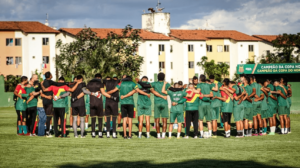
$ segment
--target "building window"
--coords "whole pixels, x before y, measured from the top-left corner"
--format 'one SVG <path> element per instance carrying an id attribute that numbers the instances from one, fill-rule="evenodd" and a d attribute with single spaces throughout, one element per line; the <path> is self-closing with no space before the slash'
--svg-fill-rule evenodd
<path id="1" fill-rule="evenodd" d="M 13 46 L 13 38 L 7 38 L 6 41 L 6 46 Z"/>
<path id="2" fill-rule="evenodd" d="M 49 56 L 43 56 L 43 64 L 49 64 Z"/>
<path id="3" fill-rule="evenodd" d="M 188 52 L 194 52 L 193 47 L 193 45 L 188 45 Z"/>
<path id="4" fill-rule="evenodd" d="M 249 45 L 248 49 L 249 47 L 249 52 L 253 52 L 254 50 L 254 46 L 253 45 Z"/>
<path id="5" fill-rule="evenodd" d="M 267 50 L 266 53 L 266 55 L 270 55 L 270 50 Z"/>
<path id="6" fill-rule="evenodd" d="M 229 45 L 224 45 L 224 52 L 229 52 Z"/>
<path id="7" fill-rule="evenodd" d="M 189 61 L 189 67 L 190 69 L 194 68 L 194 61 Z"/>
<path id="8" fill-rule="evenodd" d="M 22 57 L 16 57 L 15 60 L 15 64 L 20 65 L 22 62 Z"/>
<path id="9" fill-rule="evenodd" d="M 212 52 L 212 45 L 207 45 L 207 52 Z"/>
<path id="10" fill-rule="evenodd" d="M 219 65 L 223 63 L 221 62 L 216 63 Z"/>
<path id="11" fill-rule="evenodd" d="M 21 38 L 16 38 L 15 41 L 15 46 L 21 46 Z"/>
<path id="12" fill-rule="evenodd" d="M 218 52 L 223 52 L 223 46 L 222 45 L 218 45 L 217 48 Z"/>
<path id="13" fill-rule="evenodd" d="M 164 69 L 165 67 L 165 63 L 163 62 L 159 62 L 159 67 L 160 69 Z"/>
<path id="14" fill-rule="evenodd" d="M 43 38 L 43 45 L 48 45 L 49 43 L 49 38 Z"/>
<path id="15" fill-rule="evenodd" d="M 13 57 L 6 57 L 6 65 L 13 65 Z"/>
<path id="16" fill-rule="evenodd" d="M 170 53 L 174 52 L 173 51 L 173 47 L 174 46 L 170 45 Z"/>
<path id="17" fill-rule="evenodd" d="M 159 44 L 159 50 L 160 52 L 164 52 L 164 44 Z"/>
<path id="18" fill-rule="evenodd" d="M 171 69 L 173 69 L 173 62 L 171 62 Z"/>

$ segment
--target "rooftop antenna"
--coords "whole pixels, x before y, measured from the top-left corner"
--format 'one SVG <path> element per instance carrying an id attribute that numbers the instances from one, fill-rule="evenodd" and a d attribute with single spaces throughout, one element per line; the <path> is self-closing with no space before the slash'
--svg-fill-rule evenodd
<path id="1" fill-rule="evenodd" d="M 48 13 L 46 13 L 46 17 L 45 24 L 47 26 L 49 26 L 48 19 Z"/>
<path id="2" fill-rule="evenodd" d="M 156 8 L 158 12 L 162 12 L 164 8 L 160 8 L 161 2 L 160 4 L 159 0 L 158 1 L 158 2 L 156 6 Z"/>

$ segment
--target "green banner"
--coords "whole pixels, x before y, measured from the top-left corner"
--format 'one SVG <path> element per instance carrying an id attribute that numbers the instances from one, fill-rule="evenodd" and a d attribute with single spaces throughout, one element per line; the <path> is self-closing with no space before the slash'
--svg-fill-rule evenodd
<path id="1" fill-rule="evenodd" d="M 281 74 L 296 73 L 300 73 L 300 63 L 286 63 L 282 64 L 238 64 L 237 67 L 237 74 Z"/>

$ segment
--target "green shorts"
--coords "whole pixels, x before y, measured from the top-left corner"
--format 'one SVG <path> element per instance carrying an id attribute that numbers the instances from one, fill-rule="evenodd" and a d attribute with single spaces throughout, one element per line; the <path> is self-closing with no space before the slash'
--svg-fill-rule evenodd
<path id="1" fill-rule="evenodd" d="M 289 110 L 287 106 L 279 106 L 278 109 L 278 115 L 289 115 Z"/>
<path id="2" fill-rule="evenodd" d="M 90 115 L 90 106 L 86 106 L 85 110 L 86 108 L 86 115 Z"/>
<path id="3" fill-rule="evenodd" d="M 151 106 L 148 106 L 138 105 L 137 109 L 138 113 L 138 116 L 142 116 L 143 115 L 147 116 L 151 116 Z"/>
<path id="4" fill-rule="evenodd" d="M 261 119 L 265 119 L 269 118 L 268 115 L 268 110 L 261 110 Z"/>
<path id="5" fill-rule="evenodd" d="M 181 112 L 170 112 L 170 123 L 174 123 L 177 117 L 177 123 L 183 123 L 184 121 L 184 115 L 183 114 L 185 113 Z"/>
<path id="6" fill-rule="evenodd" d="M 220 107 L 211 107 L 211 120 L 218 120 L 220 115 Z"/>
<path id="7" fill-rule="evenodd" d="M 211 121 L 212 118 L 211 115 L 212 112 L 211 107 L 210 105 L 203 105 L 198 107 L 199 117 L 200 120 L 203 120 L 205 116 L 206 121 Z"/>
<path id="8" fill-rule="evenodd" d="M 268 118 L 272 118 L 277 112 L 277 106 L 269 105 L 268 108 Z"/>
<path id="9" fill-rule="evenodd" d="M 154 116 L 155 120 L 157 118 L 169 118 L 169 112 L 168 105 L 166 104 L 155 104 L 154 107 Z"/>
<path id="10" fill-rule="evenodd" d="M 254 120 L 253 119 L 253 111 L 252 113 L 253 109 L 250 107 L 245 107 L 244 110 L 244 119 L 246 119 L 250 121 Z"/>
<path id="11" fill-rule="evenodd" d="M 261 103 L 259 104 L 252 104 L 253 108 L 252 111 L 253 117 L 256 116 L 258 115 L 256 114 L 261 114 Z"/>
<path id="12" fill-rule="evenodd" d="M 244 118 L 244 106 L 242 105 L 236 105 L 238 106 L 234 106 L 233 111 L 234 120 L 235 122 L 242 121 Z"/>

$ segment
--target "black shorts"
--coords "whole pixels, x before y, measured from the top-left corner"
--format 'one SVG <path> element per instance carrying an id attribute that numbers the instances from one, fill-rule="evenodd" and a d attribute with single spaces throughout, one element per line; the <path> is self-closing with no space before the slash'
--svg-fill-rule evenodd
<path id="1" fill-rule="evenodd" d="M 83 117 L 86 116 L 86 111 L 85 106 L 80 106 L 76 107 L 72 107 L 72 116 L 76 116 L 79 115 L 79 117 Z"/>
<path id="2" fill-rule="evenodd" d="M 121 110 L 122 118 L 128 117 L 129 118 L 133 118 L 134 112 L 134 105 L 128 104 L 124 104 L 126 105 L 121 105 Z"/>
<path id="3" fill-rule="evenodd" d="M 24 121 L 25 123 L 26 119 L 26 111 L 24 111 L 16 110 L 18 118 L 18 121 Z M 21 113 L 22 113 L 22 114 L 21 115 Z M 21 120 L 21 118 L 22 118 L 22 119 Z"/>
<path id="4" fill-rule="evenodd" d="M 110 101 L 106 100 L 105 109 L 105 116 L 118 116 L 118 102 L 114 101 Z"/>
<path id="5" fill-rule="evenodd" d="M 53 116 L 53 104 L 49 104 L 47 105 L 43 105 L 46 115 L 47 116 Z"/>
<path id="6" fill-rule="evenodd" d="M 91 117 L 95 117 L 102 118 L 104 116 L 103 109 L 103 103 L 100 103 L 96 106 L 94 106 L 90 104 L 90 115 Z"/>
<path id="7" fill-rule="evenodd" d="M 228 122 L 226 123 L 230 124 L 231 120 L 232 113 L 223 112 L 222 114 L 223 118 L 222 116 L 222 121 L 223 123 Z"/>

